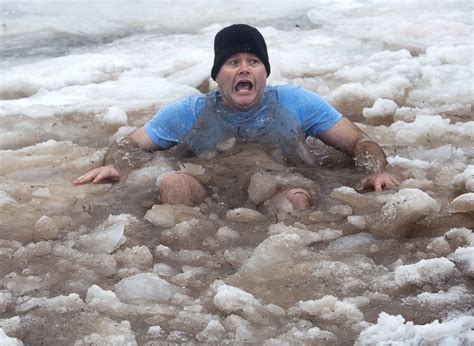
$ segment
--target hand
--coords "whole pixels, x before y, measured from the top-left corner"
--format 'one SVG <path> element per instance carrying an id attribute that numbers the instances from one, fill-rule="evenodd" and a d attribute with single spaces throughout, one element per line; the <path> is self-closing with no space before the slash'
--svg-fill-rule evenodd
<path id="1" fill-rule="evenodd" d="M 371 175 L 364 180 L 363 184 L 364 188 L 370 188 L 377 192 L 379 192 L 385 189 L 393 189 L 397 187 L 400 183 L 399 179 L 389 173 L 380 173 Z"/>
<path id="2" fill-rule="evenodd" d="M 96 168 L 81 176 L 73 180 L 73 185 L 81 185 L 92 182 L 94 184 L 99 183 L 105 180 L 109 180 L 118 181 L 120 178 L 120 174 L 114 166 L 112 164 Z"/>

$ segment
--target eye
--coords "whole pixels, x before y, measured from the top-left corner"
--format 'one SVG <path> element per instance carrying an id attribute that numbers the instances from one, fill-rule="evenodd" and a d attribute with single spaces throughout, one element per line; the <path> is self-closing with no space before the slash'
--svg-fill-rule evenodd
<path id="1" fill-rule="evenodd" d="M 253 65 L 254 66 L 259 64 L 260 62 L 260 60 L 256 58 L 251 58 L 249 61 L 250 65 Z"/>
<path id="2" fill-rule="evenodd" d="M 235 59 L 229 59 L 227 63 L 232 66 L 237 66 L 239 64 L 239 60 Z"/>

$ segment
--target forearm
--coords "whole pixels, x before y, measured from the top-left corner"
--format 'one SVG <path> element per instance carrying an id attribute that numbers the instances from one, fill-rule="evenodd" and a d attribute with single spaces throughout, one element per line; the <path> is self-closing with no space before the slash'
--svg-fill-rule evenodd
<path id="1" fill-rule="evenodd" d="M 376 142 L 366 139 L 357 142 L 353 149 L 352 156 L 355 162 L 355 166 L 359 169 L 363 171 L 368 174 L 376 174 L 384 172 L 387 165 L 386 155 L 380 146 Z"/>
<path id="2" fill-rule="evenodd" d="M 123 170 L 136 167 L 140 163 L 149 159 L 149 156 L 146 152 L 146 150 L 141 148 L 139 144 L 127 136 L 121 138 L 112 144 L 107 151 L 104 158 L 103 163 L 104 166 L 109 165 L 113 165 L 116 169 Z"/>
<path id="3" fill-rule="evenodd" d="M 108 149 L 104 157 L 103 164 L 103 166 L 114 164 L 114 155 L 120 148 L 118 143 L 116 142 L 114 142 Z"/>

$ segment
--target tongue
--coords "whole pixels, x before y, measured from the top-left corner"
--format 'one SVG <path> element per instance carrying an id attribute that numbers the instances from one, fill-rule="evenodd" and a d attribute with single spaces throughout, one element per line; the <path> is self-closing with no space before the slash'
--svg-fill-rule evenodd
<path id="1" fill-rule="evenodd" d="M 250 90 L 252 86 L 253 85 L 249 82 L 239 82 L 236 87 L 237 91 L 246 90 Z"/>

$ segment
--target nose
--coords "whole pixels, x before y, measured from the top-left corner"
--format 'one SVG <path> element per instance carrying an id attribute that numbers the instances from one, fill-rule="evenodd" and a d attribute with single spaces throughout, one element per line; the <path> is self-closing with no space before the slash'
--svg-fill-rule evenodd
<path id="1" fill-rule="evenodd" d="M 250 73 L 249 68 L 249 67 L 248 63 L 244 61 L 240 65 L 239 72 L 238 70 L 239 75 L 243 74 L 247 74 Z"/>

